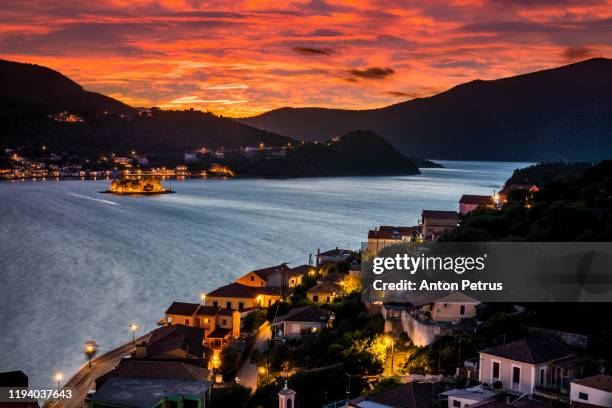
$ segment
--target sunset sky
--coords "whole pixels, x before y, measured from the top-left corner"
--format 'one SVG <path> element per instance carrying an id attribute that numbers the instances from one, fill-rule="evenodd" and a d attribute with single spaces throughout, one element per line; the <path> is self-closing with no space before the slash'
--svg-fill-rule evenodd
<path id="1" fill-rule="evenodd" d="M 478 78 L 491 79 L 561 65 L 594 56 L 612 57 L 612 1 L 582 0 L 571 1 L 553 0 L 426 1 L 368 0 L 345 2 L 328 0 L 292 1 L 163 1 L 118 0 L 54 1 L 2 0 L 0 16 L 0 58 L 44 65 L 60 71 L 90 89 L 107 94 L 135 106 L 192 107 L 230 116 L 247 116 L 283 106 L 318 106 L 362 109 L 383 106 L 416 97 L 432 95 L 459 83 Z"/>

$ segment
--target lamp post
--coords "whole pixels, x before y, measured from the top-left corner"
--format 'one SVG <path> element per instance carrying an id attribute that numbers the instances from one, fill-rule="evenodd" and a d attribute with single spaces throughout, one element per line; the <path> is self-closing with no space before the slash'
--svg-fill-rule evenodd
<path id="1" fill-rule="evenodd" d="M 130 326 L 130 329 L 132 333 L 132 344 L 135 344 L 135 333 L 138 327 L 136 324 L 132 323 Z"/>
<path id="2" fill-rule="evenodd" d="M 391 373 L 393 376 L 394 370 L 394 339 L 391 337 L 386 337 L 385 342 L 387 346 L 391 345 Z"/>
<path id="3" fill-rule="evenodd" d="M 54 377 L 54 378 L 57 383 L 57 390 L 60 391 L 61 386 L 61 382 L 63 378 L 63 374 L 61 372 L 57 372 Z"/>
<path id="4" fill-rule="evenodd" d="M 260 385 L 263 384 L 264 380 L 264 375 L 265 375 L 267 370 L 266 369 L 264 366 L 262 366 L 258 368 L 259 378 L 259 383 Z"/>
<path id="5" fill-rule="evenodd" d="M 92 366 L 92 359 L 96 353 L 97 351 L 97 344 L 93 341 L 87 341 L 86 343 L 85 341 L 85 346 L 84 351 L 88 359 L 88 365 L 90 369 Z"/>

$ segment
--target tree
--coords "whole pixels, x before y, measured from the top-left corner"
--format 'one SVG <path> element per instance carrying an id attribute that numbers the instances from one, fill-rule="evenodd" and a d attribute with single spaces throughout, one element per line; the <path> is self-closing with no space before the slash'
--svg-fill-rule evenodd
<path id="1" fill-rule="evenodd" d="M 241 355 L 240 351 L 234 346 L 227 346 L 222 350 L 221 355 L 221 366 L 220 371 L 223 375 L 224 379 L 228 380 L 235 376 L 240 367 L 240 363 Z"/>
<path id="2" fill-rule="evenodd" d="M 249 399 L 250 391 L 248 388 L 237 384 L 232 384 L 231 386 L 223 388 L 214 389 L 212 393 L 210 404 L 210 408 L 224 408 L 228 407 L 237 408 L 243 408 L 248 406 L 247 404 Z"/>

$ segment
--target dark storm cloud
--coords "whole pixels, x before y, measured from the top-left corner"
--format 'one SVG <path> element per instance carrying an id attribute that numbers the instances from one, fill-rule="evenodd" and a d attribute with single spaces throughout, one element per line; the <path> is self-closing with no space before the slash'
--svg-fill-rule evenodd
<path id="1" fill-rule="evenodd" d="M 414 94 L 407 93 L 399 91 L 388 91 L 387 94 L 394 97 L 407 98 L 409 98 L 414 97 Z"/>
<path id="2" fill-rule="evenodd" d="M 587 47 L 569 47 L 564 50 L 563 54 L 564 58 L 568 60 L 572 60 L 583 59 L 593 55 L 593 51 Z"/>
<path id="3" fill-rule="evenodd" d="M 347 72 L 354 77 L 364 79 L 383 79 L 395 73 L 395 71 L 388 67 L 370 67 L 362 69 L 351 69 Z"/>
<path id="4" fill-rule="evenodd" d="M 302 55 L 307 56 L 328 56 L 332 54 L 332 50 L 328 48 L 324 48 L 304 47 L 294 47 L 293 50 L 294 51 Z"/>

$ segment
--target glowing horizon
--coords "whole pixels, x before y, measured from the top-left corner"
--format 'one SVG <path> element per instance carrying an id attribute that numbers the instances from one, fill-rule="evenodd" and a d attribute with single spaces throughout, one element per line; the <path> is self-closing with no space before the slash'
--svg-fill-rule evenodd
<path id="1" fill-rule="evenodd" d="M 284 106 L 362 109 L 381 107 L 409 99 L 436 94 L 458 84 L 475 79 L 494 79 L 558 66 L 595 56 L 610 56 L 612 48 L 612 1 L 579 1 L 545 0 L 540 1 L 464 0 L 423 2 L 394 0 L 369 0 L 351 1 L 314 0 L 298 2 L 262 1 L 144 1 L 104 0 L 94 4 L 84 1 L 26 1 L 8 0 L 0 17 L 0 58 L 43 65 L 61 72 L 90 90 L 103 93 L 134 106 L 183 109 L 191 107 L 233 117 L 253 115 Z"/>

